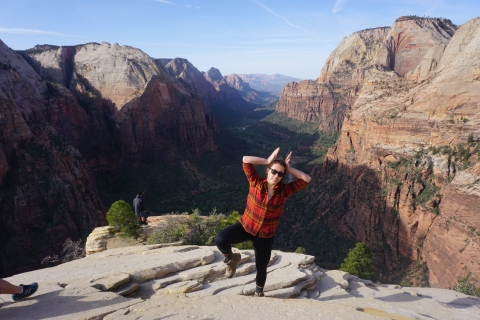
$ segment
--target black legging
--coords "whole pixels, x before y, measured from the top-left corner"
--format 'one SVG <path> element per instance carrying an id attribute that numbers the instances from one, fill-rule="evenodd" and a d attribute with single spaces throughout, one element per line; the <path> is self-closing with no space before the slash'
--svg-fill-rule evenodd
<path id="1" fill-rule="evenodd" d="M 265 284 L 267 275 L 267 267 L 269 262 L 274 241 L 274 237 L 268 238 L 259 238 L 258 236 L 254 236 L 246 232 L 240 222 L 238 222 L 220 231 L 215 240 L 218 249 L 224 254 L 228 254 L 232 253 L 231 245 L 240 243 L 249 240 L 253 242 L 255 257 L 255 261 L 257 272 L 256 281 L 256 285 L 263 288 Z"/>

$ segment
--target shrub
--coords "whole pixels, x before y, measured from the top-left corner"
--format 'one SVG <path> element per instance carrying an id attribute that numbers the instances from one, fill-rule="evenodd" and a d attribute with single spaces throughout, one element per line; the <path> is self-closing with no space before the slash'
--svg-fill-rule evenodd
<path id="1" fill-rule="evenodd" d="M 458 281 L 454 288 L 455 291 L 463 293 L 468 295 L 475 296 L 479 296 L 480 298 L 480 287 L 478 288 L 477 289 L 476 285 L 478 281 L 475 275 L 473 275 L 471 271 L 463 278 L 458 280 Z"/>
<path id="2" fill-rule="evenodd" d="M 67 238 L 62 247 L 62 251 L 60 255 L 56 254 L 52 256 L 48 256 L 43 259 L 40 264 L 43 265 L 47 263 L 64 263 L 75 260 L 85 257 L 85 248 L 82 244 L 81 238 L 77 241 L 73 241 L 69 238 Z"/>
<path id="3" fill-rule="evenodd" d="M 162 225 L 155 229 L 155 230 L 148 238 L 146 242 L 147 244 L 151 244 L 168 243 L 177 242 L 183 240 L 186 231 L 186 227 L 185 222 L 174 218 L 169 215 L 165 217 L 166 222 Z"/>
<path id="4" fill-rule="evenodd" d="M 301 247 L 298 247 L 295 251 L 295 253 L 303 254 L 307 253 L 306 252 L 305 248 Z"/>
<path id="5" fill-rule="evenodd" d="M 371 250 L 363 243 L 359 242 L 349 252 L 341 265 L 340 270 L 347 272 L 363 279 L 375 280 L 375 275 L 373 267 L 372 254 Z"/>
<path id="6" fill-rule="evenodd" d="M 217 213 L 215 208 L 208 216 L 201 216 L 200 209 L 195 209 L 185 220 L 181 220 L 167 217 L 165 224 L 157 228 L 148 238 L 147 244 L 169 243 L 172 242 L 182 241 L 186 244 L 195 245 L 206 245 L 211 246 L 215 245 L 215 239 L 217 234 L 223 229 L 237 222 L 241 215 L 236 211 L 227 216 Z M 249 241 L 234 245 L 239 249 L 253 249 L 253 243 Z"/>
<path id="7" fill-rule="evenodd" d="M 139 231 L 141 227 L 138 223 L 138 219 L 133 212 L 132 207 L 123 200 L 120 200 L 113 203 L 107 213 L 106 218 L 109 225 L 113 227 L 115 231 L 120 232 L 120 236 L 127 237 L 134 237 L 138 236 Z"/>
<path id="8" fill-rule="evenodd" d="M 467 143 L 473 143 L 474 141 L 474 139 L 473 134 L 469 134 L 467 139 Z"/>

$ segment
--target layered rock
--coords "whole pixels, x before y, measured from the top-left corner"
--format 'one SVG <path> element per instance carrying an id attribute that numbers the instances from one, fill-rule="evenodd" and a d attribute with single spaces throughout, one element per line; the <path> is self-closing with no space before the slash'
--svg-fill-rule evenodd
<path id="1" fill-rule="evenodd" d="M 371 319 L 373 315 L 396 319 L 425 318 L 474 319 L 478 313 L 480 300 L 454 291 L 428 288 L 406 288 L 364 280 L 337 270 L 322 270 L 313 263 L 314 257 L 302 254 L 274 251 L 269 266 L 264 298 L 251 299 L 255 286 L 254 252 L 250 250 L 241 250 L 242 258 L 234 278 L 226 278 L 224 258 L 217 248 L 192 246 L 168 247 L 160 245 L 139 246 L 108 250 L 52 268 L 17 275 L 6 280 L 13 283 L 37 281 L 40 285 L 37 293 L 26 300 L 15 304 L 5 303 L 2 307 L 2 316 L 6 318 L 17 318 L 20 312 L 24 317 L 58 319 L 120 319 L 153 319 L 164 317 L 175 319 L 198 318 L 230 318 L 234 312 L 236 318 L 251 318 L 253 313 L 264 318 L 304 318 Z M 44 303 L 31 303 L 38 299 Z M 232 305 L 245 307 L 232 309 Z M 1 299 L 7 300 L 9 296 L 5 295 Z"/>
<path id="2" fill-rule="evenodd" d="M 98 197 L 96 189 L 86 163 L 76 146 L 80 144 L 79 136 L 89 129 L 89 116 L 64 87 L 41 81 L 41 78 L 24 59 L 0 41 L 0 151 L 0 222 L 1 230 L 0 253 L 1 257 L 0 274 L 11 274 L 38 268 L 42 259 L 61 251 L 63 244 L 67 238 L 75 239 L 85 238 L 93 228 L 104 223 L 103 206 Z"/>
<path id="3" fill-rule="evenodd" d="M 157 59 L 157 61 L 160 61 L 167 71 L 178 79 L 181 79 L 184 84 L 188 87 L 190 91 L 198 95 L 204 100 L 208 102 L 214 102 L 220 99 L 219 95 L 215 88 L 202 73 L 189 62 L 186 59 L 176 58 L 171 60 L 167 59 Z"/>
<path id="4" fill-rule="evenodd" d="M 212 67 L 206 72 L 204 76 L 206 80 L 210 82 L 214 86 L 222 100 L 236 99 L 241 97 L 236 88 L 232 87 L 227 81 L 225 81 L 223 76 L 218 69 Z"/>
<path id="5" fill-rule="evenodd" d="M 412 260 L 424 261 L 429 270 L 429 279 L 432 286 L 451 287 L 470 270 L 479 277 L 479 239 L 474 230 L 480 229 L 480 221 L 476 218 L 480 203 L 480 191 L 478 185 L 480 179 L 478 145 L 480 134 L 480 84 L 478 80 L 480 39 L 479 35 L 480 19 L 476 18 L 465 23 L 453 36 L 446 46 L 444 42 L 454 30 L 449 28 L 436 28 L 439 42 L 435 43 L 405 36 L 404 41 L 411 43 L 424 43 L 423 52 L 437 52 L 435 67 L 422 75 L 429 77 L 419 84 L 414 76 L 415 63 L 422 65 L 423 61 L 416 58 L 405 61 L 413 49 L 397 57 L 395 64 L 399 69 L 394 71 L 370 70 L 364 73 L 364 84 L 344 122 L 337 146 L 330 150 L 324 165 L 325 173 L 334 168 L 348 179 L 349 204 L 347 212 L 341 219 L 340 227 L 344 233 L 366 243 L 377 250 L 377 260 L 381 274 L 393 277 Z M 407 34 L 412 31 L 406 27 L 405 22 L 414 30 L 423 25 L 399 19 L 393 29 L 403 28 Z M 441 57 L 438 50 L 437 45 L 446 47 Z M 428 25 L 436 21 L 427 20 L 422 20 Z"/>
<path id="6" fill-rule="evenodd" d="M 287 84 L 282 91 L 277 107 L 277 111 L 286 113 L 290 117 L 305 121 L 321 123 L 321 129 L 327 131 L 338 131 L 341 127 L 344 113 L 354 105 L 365 82 L 366 74 L 374 70 L 385 72 L 391 70 L 401 76 L 412 72 L 417 79 L 425 78 L 426 69 L 425 64 L 433 65 L 432 59 L 438 59 L 438 55 L 448 42 L 457 28 L 450 20 L 442 19 L 430 19 L 402 17 L 396 20 L 392 27 L 376 28 L 356 32 L 344 39 L 328 58 L 316 82 L 308 81 Z M 421 69 L 418 65 L 424 65 Z"/>
<path id="7" fill-rule="evenodd" d="M 43 77 L 64 84 L 79 96 L 89 110 L 103 109 L 102 113 L 90 115 L 97 119 L 106 114 L 108 118 L 104 122 L 111 128 L 107 135 L 113 136 L 116 142 L 108 144 L 103 141 L 95 148 L 102 150 L 105 145 L 114 145 L 125 163 L 137 165 L 143 162 L 155 164 L 162 163 L 175 163 L 182 154 L 197 156 L 215 149 L 213 138 L 215 127 L 213 116 L 206 103 L 210 99 L 216 99 L 214 89 L 197 69 L 184 59 L 165 60 L 153 59 L 138 49 L 128 46 L 90 43 L 73 47 L 36 47 L 25 52 L 31 63 Z M 105 161 L 104 157 L 87 160 L 94 166 Z M 98 132 L 98 138 L 104 139 L 105 134 Z"/>
<path id="8" fill-rule="evenodd" d="M 0 222 L 2 229 L 0 248 L 2 259 L 0 274 L 4 275 L 39 268 L 42 258 L 60 253 L 66 239 L 85 239 L 92 228 L 105 224 L 105 209 L 98 196 L 95 179 L 114 175 L 142 163 L 159 164 L 173 164 L 188 156 L 199 156 L 206 152 L 215 150 L 213 136 L 216 126 L 207 101 L 200 96 L 196 87 L 187 81 L 188 72 L 181 72 L 177 78 L 159 63 L 138 49 L 105 43 L 60 47 L 45 45 L 17 53 L 0 43 L 0 106 L 2 110 L 0 120 L 0 187 L 2 191 L 0 202 Z M 194 71 L 188 61 L 179 60 L 177 64 Z M 198 70 L 195 75 L 214 91 Z"/>

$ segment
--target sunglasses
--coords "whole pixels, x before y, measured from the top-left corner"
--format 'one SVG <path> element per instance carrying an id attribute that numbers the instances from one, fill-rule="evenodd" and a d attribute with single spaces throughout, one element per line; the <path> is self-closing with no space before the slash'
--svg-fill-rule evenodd
<path id="1" fill-rule="evenodd" d="M 284 174 L 284 172 L 275 170 L 276 169 L 268 168 L 269 169 L 270 169 L 271 174 L 274 175 L 278 175 L 278 177 L 282 178 Z"/>

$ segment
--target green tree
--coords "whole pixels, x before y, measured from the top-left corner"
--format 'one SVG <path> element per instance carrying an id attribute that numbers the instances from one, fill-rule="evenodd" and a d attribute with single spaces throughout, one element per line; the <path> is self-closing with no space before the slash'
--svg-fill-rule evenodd
<path id="1" fill-rule="evenodd" d="M 474 141 L 474 139 L 473 134 L 469 134 L 467 139 L 467 143 L 473 143 Z"/>
<path id="2" fill-rule="evenodd" d="M 372 253 L 370 249 L 362 242 L 358 242 L 353 249 L 350 250 L 346 257 L 341 265 L 340 270 L 344 271 L 363 279 L 375 280 L 375 273 L 373 268 Z"/>
<path id="3" fill-rule="evenodd" d="M 120 200 L 113 203 L 107 213 L 106 217 L 108 224 L 114 228 L 117 232 L 120 231 L 120 235 L 124 237 L 134 237 L 138 236 L 139 231 L 141 227 L 138 223 L 138 219 L 133 212 L 132 207 L 123 200 Z"/>
<path id="4" fill-rule="evenodd" d="M 306 252 L 305 248 L 301 247 L 299 247 L 293 252 L 301 254 L 306 254 Z"/>

